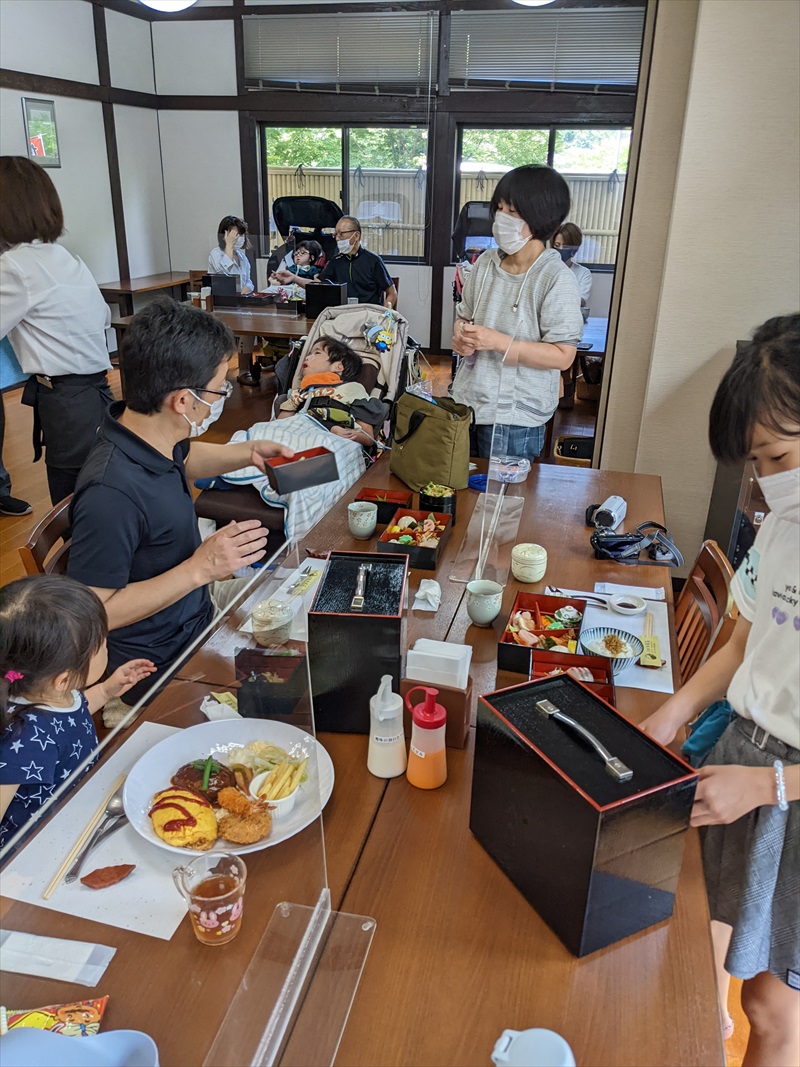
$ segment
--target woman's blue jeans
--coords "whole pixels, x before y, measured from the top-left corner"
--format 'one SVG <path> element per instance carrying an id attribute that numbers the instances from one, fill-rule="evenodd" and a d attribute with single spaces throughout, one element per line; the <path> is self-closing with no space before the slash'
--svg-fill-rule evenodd
<path id="1" fill-rule="evenodd" d="M 475 430 L 475 445 L 477 450 L 473 453 L 480 458 L 489 458 L 493 454 L 500 456 L 516 456 L 528 458 L 532 461 L 540 454 L 544 441 L 544 426 L 528 427 L 524 426 L 490 425 L 476 425 Z"/>

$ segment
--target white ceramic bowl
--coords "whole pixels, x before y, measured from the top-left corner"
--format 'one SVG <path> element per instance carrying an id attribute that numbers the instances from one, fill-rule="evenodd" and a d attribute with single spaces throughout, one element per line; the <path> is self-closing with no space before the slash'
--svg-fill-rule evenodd
<path id="1" fill-rule="evenodd" d="M 646 608 L 646 601 L 640 597 L 626 594 L 617 594 L 609 598 L 609 605 L 614 611 L 624 615 L 635 615 L 643 613 Z"/>
<path id="2" fill-rule="evenodd" d="M 300 786 L 298 785 L 293 792 L 286 797 L 279 800 L 272 800 L 268 802 L 271 805 L 273 818 L 278 819 L 287 816 L 294 808 L 299 792 Z M 267 771 L 255 776 L 250 783 L 250 793 L 256 799 L 260 799 L 258 791 L 263 784 L 266 778 L 271 772 Z"/>
<path id="3" fill-rule="evenodd" d="M 642 654 L 644 647 L 640 639 L 632 633 L 613 627 L 593 627 L 580 634 L 580 644 L 586 655 L 601 655 L 608 659 L 610 663 L 612 675 L 617 675 L 630 665 L 638 660 Z M 612 634 L 616 636 L 627 644 L 634 654 L 630 656 L 612 656 L 598 649 L 597 644 L 607 636 Z"/>

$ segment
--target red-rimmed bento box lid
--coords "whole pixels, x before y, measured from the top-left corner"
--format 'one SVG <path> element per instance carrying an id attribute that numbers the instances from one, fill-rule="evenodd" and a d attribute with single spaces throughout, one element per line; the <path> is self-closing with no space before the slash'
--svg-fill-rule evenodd
<path id="1" fill-rule="evenodd" d="M 609 812 L 670 786 L 696 781 L 697 773 L 685 761 L 644 733 L 609 702 L 591 688 L 566 675 L 528 681 L 480 696 L 480 702 L 510 730 L 526 746 L 549 766 L 578 793 L 597 812 Z M 614 792 L 619 794 L 619 798 L 607 803 L 600 803 L 566 770 L 552 758 L 516 723 L 509 718 L 509 707 L 503 710 L 503 704 L 511 704 L 515 696 L 530 691 L 532 708 L 540 692 L 559 706 L 557 696 L 552 692 L 565 687 L 585 693 L 592 706 L 592 719 L 590 728 L 599 740 L 635 772 L 629 783 L 614 783 Z M 614 746 L 604 734 L 601 722 L 611 715 L 624 729 L 631 747 L 639 750 L 640 758 L 623 751 L 614 751 Z M 641 782 L 641 764 L 649 752 L 659 762 L 664 772 L 664 781 L 638 789 L 637 772 Z M 575 746 L 584 746 L 584 753 L 592 751 L 576 734 L 571 733 Z M 566 733 L 568 728 L 542 716 L 541 722 L 547 721 Z M 574 714 L 573 707 L 563 707 L 568 714 Z M 666 774 L 667 767 L 674 773 Z M 479 712 L 478 730 L 481 725 Z"/>
<path id="2" fill-rule="evenodd" d="M 294 453 L 293 457 L 278 456 L 265 459 L 265 473 L 270 486 L 282 495 L 301 489 L 339 480 L 339 472 L 335 453 L 321 446 Z"/>

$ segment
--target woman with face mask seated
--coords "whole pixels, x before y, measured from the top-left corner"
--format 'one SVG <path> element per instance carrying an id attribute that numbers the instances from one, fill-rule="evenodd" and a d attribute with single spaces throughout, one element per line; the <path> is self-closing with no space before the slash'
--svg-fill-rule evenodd
<path id="1" fill-rule="evenodd" d="M 246 221 L 230 214 L 220 221 L 217 234 L 218 246 L 211 249 L 208 259 L 209 272 L 213 274 L 238 275 L 241 282 L 241 294 L 246 295 L 255 291 L 251 279 L 251 270 L 246 251 L 250 246 L 248 238 L 249 227 Z M 241 373 L 236 380 L 243 385 L 258 386 L 260 381 L 261 366 L 253 355 L 254 337 L 239 338 Z"/>
<path id="2" fill-rule="evenodd" d="M 559 229 L 570 208 L 569 188 L 563 178 L 548 166 L 525 166 L 510 171 L 498 183 L 490 204 L 494 238 L 500 248 L 487 250 L 475 262 L 464 287 L 453 334 L 453 350 L 462 357 L 452 389 L 453 398 L 475 410 L 476 434 L 472 453 L 485 458 L 493 455 L 525 457 L 532 461 L 542 450 L 545 426 L 558 405 L 560 372 L 571 367 L 582 332 L 580 294 L 572 273 L 556 250 L 544 247 Z"/>
<path id="3" fill-rule="evenodd" d="M 554 236 L 552 244 L 559 253 L 563 260 L 572 271 L 581 295 L 581 310 L 584 321 L 588 319 L 590 312 L 590 298 L 592 283 L 592 275 L 590 270 L 576 262 L 575 258 L 583 241 L 583 233 L 575 223 L 567 222 L 562 225 Z"/>

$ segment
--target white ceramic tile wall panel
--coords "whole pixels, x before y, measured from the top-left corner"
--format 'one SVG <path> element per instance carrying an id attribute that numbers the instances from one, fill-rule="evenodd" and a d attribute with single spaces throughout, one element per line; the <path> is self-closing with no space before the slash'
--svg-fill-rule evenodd
<path id="1" fill-rule="evenodd" d="M 60 243 L 84 260 L 98 281 L 109 281 L 119 277 L 102 110 L 99 102 L 60 97 L 55 99 L 62 167 L 47 170 L 57 189 L 63 208 L 66 232 Z M 2 88 L 0 92 L 0 154 L 26 155 L 26 147 L 21 104 L 22 92 Z"/>
<path id="2" fill-rule="evenodd" d="M 155 85 L 150 22 L 107 9 L 105 13 L 111 78 L 111 82 L 114 87 L 149 93 L 155 93 Z"/>
<path id="3" fill-rule="evenodd" d="M 157 92 L 164 95 L 237 95 L 233 24 L 227 19 L 204 21 L 156 21 L 151 24 L 152 29 Z"/>
<path id="4" fill-rule="evenodd" d="M 216 244 L 216 227 L 226 214 L 241 215 L 243 211 L 240 150 L 236 112 L 171 111 L 159 111 L 161 143 L 171 261 L 173 271 L 206 267 L 210 248 Z"/>
<path id="5" fill-rule="evenodd" d="M 432 268 L 426 265 L 402 264 L 387 261 L 386 265 L 389 275 L 399 279 L 398 298 L 398 310 L 409 322 L 409 331 L 414 340 L 425 348 L 430 347 L 431 290 Z"/>
<path id="6" fill-rule="evenodd" d="M 688 561 L 696 554 L 702 539 L 715 468 L 706 438 L 708 413 L 718 381 L 733 357 L 735 342 L 770 317 L 795 311 L 800 283 L 800 260 L 796 238 L 800 217 L 800 182 L 796 163 L 800 149 L 800 6 L 783 0 L 731 1 L 701 0 L 694 55 L 664 273 L 635 470 L 662 474 L 668 524 Z M 713 234 L 713 259 L 698 254 L 698 234 Z"/>
<path id="7" fill-rule="evenodd" d="M 114 110 L 129 262 L 131 278 L 170 270 L 169 250 L 159 144 L 158 117 L 154 109 L 115 105 Z"/>
<path id="8" fill-rule="evenodd" d="M 0 66 L 7 69 L 96 84 L 99 82 L 93 22 L 92 5 L 82 0 L 1 0 L 0 5 Z"/>

